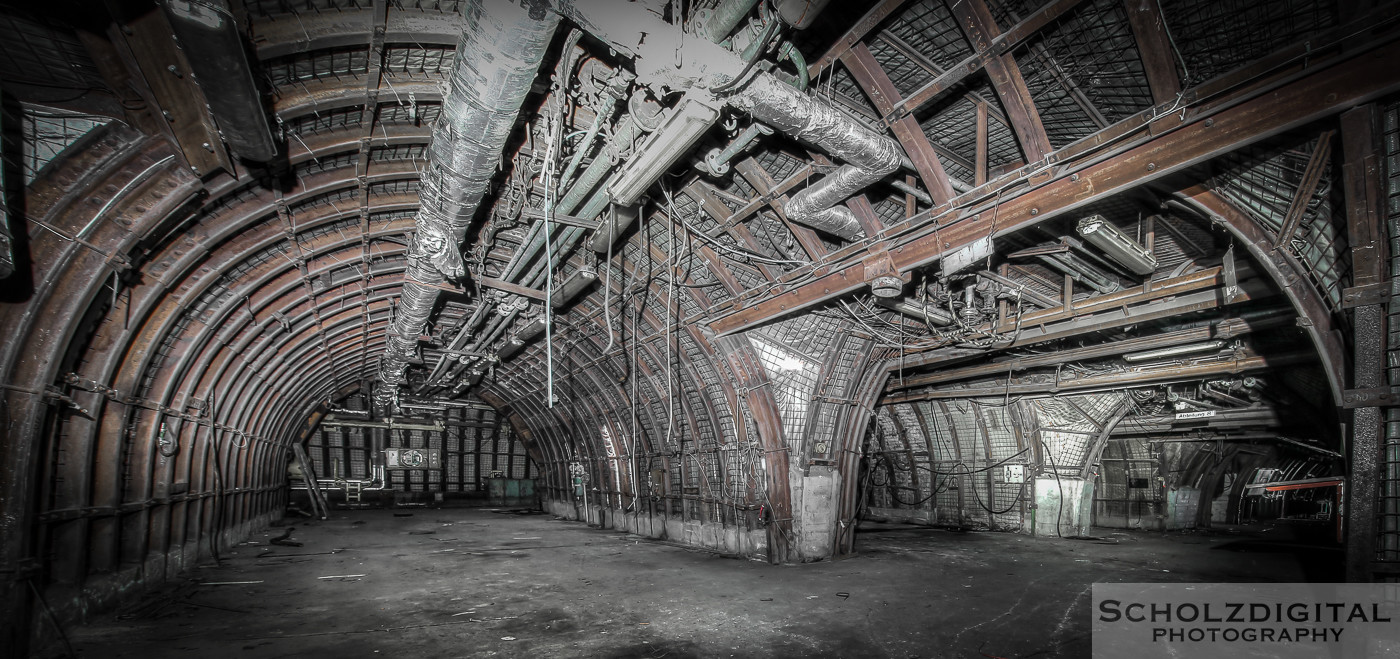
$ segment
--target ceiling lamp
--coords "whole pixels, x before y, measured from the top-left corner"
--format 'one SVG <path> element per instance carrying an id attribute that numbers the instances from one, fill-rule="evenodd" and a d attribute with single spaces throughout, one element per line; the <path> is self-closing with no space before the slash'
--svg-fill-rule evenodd
<path id="1" fill-rule="evenodd" d="M 1099 248 L 1108 256 L 1135 274 L 1142 276 L 1151 275 L 1157 269 L 1157 261 L 1151 253 L 1137 242 L 1123 233 L 1101 215 L 1091 215 L 1081 220 L 1077 226 L 1077 232 L 1089 242 Z"/>

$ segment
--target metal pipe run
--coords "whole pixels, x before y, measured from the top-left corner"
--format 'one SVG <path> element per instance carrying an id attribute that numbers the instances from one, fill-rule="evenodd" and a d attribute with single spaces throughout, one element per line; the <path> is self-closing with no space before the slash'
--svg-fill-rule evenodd
<path id="1" fill-rule="evenodd" d="M 852 241 L 864 238 L 866 233 L 850 209 L 838 204 L 900 168 L 902 152 L 896 141 L 869 129 L 845 115 L 822 97 L 807 95 L 770 74 L 764 73 L 726 100 L 730 105 L 746 112 L 793 138 L 808 142 L 847 164 L 793 196 L 784 209 L 790 220 Z"/>
<path id="2" fill-rule="evenodd" d="M 408 267 L 395 320 L 380 367 L 382 386 L 376 393 L 376 404 L 386 406 L 393 401 L 410 360 L 416 356 L 417 343 L 435 304 L 439 285 L 447 278 L 461 278 L 465 273 L 459 246 L 483 196 L 560 19 L 557 14 L 513 3 L 472 0 L 464 10 L 467 24 L 458 43 L 449 92 L 444 99 L 442 112 L 437 122 L 420 193 L 420 208 L 415 221 L 416 231 L 410 249 Z"/>

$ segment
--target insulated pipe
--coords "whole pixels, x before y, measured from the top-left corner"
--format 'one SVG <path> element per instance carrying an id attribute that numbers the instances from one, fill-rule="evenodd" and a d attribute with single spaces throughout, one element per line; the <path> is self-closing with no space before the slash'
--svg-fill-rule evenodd
<path id="1" fill-rule="evenodd" d="M 707 16 L 702 15 L 702 36 L 716 43 L 726 38 L 751 11 L 756 4 L 758 0 L 724 0 L 716 8 L 703 10 L 699 12 L 709 12 Z"/>
<path id="2" fill-rule="evenodd" d="M 254 161 L 265 162 L 275 157 L 278 151 L 244 46 L 243 37 L 226 0 L 166 0 L 161 3 L 173 31 L 208 102 L 209 108 L 217 122 L 221 136 L 238 156 Z"/>
<path id="3" fill-rule="evenodd" d="M 898 143 L 847 117 L 825 99 L 799 91 L 770 74 L 764 73 L 756 76 L 749 84 L 727 99 L 728 103 L 794 138 L 808 142 L 847 163 L 835 171 L 793 196 L 784 208 L 789 220 L 850 240 L 857 240 L 865 237 L 862 226 L 849 209 L 838 204 L 898 169 L 903 155 Z"/>
<path id="4" fill-rule="evenodd" d="M 770 73 L 760 72 L 725 99 L 728 105 L 745 112 L 796 139 L 804 140 L 847 164 L 795 195 L 785 207 L 789 220 L 851 240 L 864 238 L 864 230 L 849 209 L 836 205 L 899 168 L 904 154 L 896 141 L 846 116 L 826 99 L 799 91 Z M 685 41 L 677 28 L 643 11 L 628 10 L 628 4 L 593 0 L 561 0 L 556 7 L 588 32 L 623 53 L 634 57 L 638 84 L 679 89 L 699 84 L 723 84 L 748 70 L 743 61 L 729 50 L 705 40 Z M 815 15 L 822 3 L 806 3 L 796 15 L 798 19 Z M 689 52 L 678 70 L 675 52 L 683 43 Z"/>
<path id="5" fill-rule="evenodd" d="M 557 14 L 508 2 L 471 0 L 463 13 L 467 24 L 458 42 L 449 93 L 444 98 L 420 192 L 420 207 L 399 305 L 380 366 L 381 388 L 376 393 L 376 402 L 383 407 L 394 399 L 397 384 L 404 382 L 408 363 L 416 354 L 417 341 L 436 302 L 439 283 L 465 274 L 459 246 L 482 198 L 560 20 Z"/>

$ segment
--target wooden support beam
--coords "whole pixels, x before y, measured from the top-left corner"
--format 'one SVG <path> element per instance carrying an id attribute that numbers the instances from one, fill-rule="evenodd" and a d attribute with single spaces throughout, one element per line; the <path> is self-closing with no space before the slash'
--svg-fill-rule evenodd
<path id="1" fill-rule="evenodd" d="M 1009 52 L 986 61 L 984 66 L 1028 162 L 1040 161 L 1053 150 L 1036 108 L 1014 57 Z M 994 39 L 1002 34 L 984 0 L 953 0 L 947 5 L 977 53 L 988 52 Z"/>
<path id="2" fill-rule="evenodd" d="M 1182 89 L 1182 84 L 1164 17 L 1161 13 L 1157 0 L 1124 0 L 1124 6 L 1134 36 L 1153 100 L 1156 105 L 1175 102 Z"/>
<path id="3" fill-rule="evenodd" d="M 949 178 L 931 143 L 916 120 L 911 116 L 906 116 L 890 125 L 890 129 L 909 157 L 935 204 L 944 204 L 955 195 Z M 842 56 L 842 61 L 877 109 L 883 114 L 889 113 L 902 95 L 888 75 L 880 66 L 868 48 L 862 43 L 854 46 Z"/>
<path id="4" fill-rule="evenodd" d="M 1326 130 L 1320 136 L 1289 206 L 1274 244 L 1276 248 L 1288 244 L 1302 219 L 1324 172 L 1329 168 L 1331 144 L 1336 131 Z"/>
<path id="5" fill-rule="evenodd" d="M 1030 39 L 1041 29 L 1079 5 L 1083 0 L 1055 0 L 1024 19 L 1015 26 L 987 42 L 985 50 L 980 50 L 948 69 L 946 73 L 929 82 L 910 95 L 885 117 L 885 123 L 889 124 L 901 117 L 913 114 L 933 101 L 943 92 L 956 86 L 964 80 L 980 71 L 989 63 Z"/>
<path id="6" fill-rule="evenodd" d="M 976 102 L 976 109 L 974 181 L 975 186 L 982 186 L 987 182 L 988 174 L 989 136 L 989 109 L 987 101 Z"/>
<path id="7" fill-rule="evenodd" d="M 1373 103 L 1350 109 L 1341 116 L 1343 186 L 1351 254 L 1353 287 L 1379 286 L 1386 283 L 1389 258 L 1388 239 L 1384 222 L 1384 198 L 1381 160 L 1379 114 Z M 1385 482 L 1383 451 L 1385 423 L 1381 408 L 1372 406 L 1353 410 L 1348 460 L 1350 480 L 1347 490 L 1346 577 L 1349 582 L 1372 582 L 1371 563 L 1375 558 L 1380 529 L 1377 507 L 1380 483 Z M 1387 386 L 1387 312 L 1381 303 L 1358 305 L 1353 310 L 1352 389 L 1373 389 Z"/>
<path id="8" fill-rule="evenodd" d="M 1156 117 L 1150 112 L 1136 115 L 1057 152 L 1055 169 L 1018 173 L 993 184 L 1012 193 L 1001 195 L 995 230 L 989 220 L 993 199 L 970 200 L 958 208 L 938 207 L 899 227 L 892 227 L 878 248 L 889 253 L 897 269 L 904 272 L 927 265 L 981 238 L 1012 232 L 1178 171 L 1247 145 L 1400 89 L 1400 71 L 1383 63 L 1400 59 L 1400 43 L 1374 42 L 1340 57 L 1312 63 L 1310 67 L 1281 80 L 1273 75 L 1272 56 L 1251 67 L 1256 84 L 1235 80 L 1247 72 L 1228 74 L 1218 82 L 1231 84 L 1237 92 L 1171 115 Z M 862 260 L 878 246 L 859 244 L 833 254 L 833 259 L 810 266 L 818 278 L 775 295 L 767 294 L 739 302 L 735 311 L 710 323 L 715 332 L 728 335 L 852 292 L 865 285 Z M 1018 178 L 1029 185 L 1015 190 Z M 1291 49 L 1277 55 L 1288 58 Z M 803 276 L 801 269 L 790 276 Z"/>
<path id="9" fill-rule="evenodd" d="M 851 48 L 860 42 L 881 23 L 908 2 L 908 0 L 882 0 L 853 25 L 834 45 L 816 61 L 807 66 L 809 77 L 815 81 L 821 72 L 836 62 Z"/>

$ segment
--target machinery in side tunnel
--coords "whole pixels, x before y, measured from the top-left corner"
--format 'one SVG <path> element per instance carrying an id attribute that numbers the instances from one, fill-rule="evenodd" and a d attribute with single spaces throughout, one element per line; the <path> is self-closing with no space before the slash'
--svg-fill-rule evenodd
<path id="1" fill-rule="evenodd" d="M 376 416 L 368 402 L 372 393 L 355 393 L 329 405 L 326 413 L 290 462 L 289 478 L 294 508 L 321 518 L 336 510 L 367 508 L 455 507 L 491 507 L 538 508 L 539 467 L 513 428 L 496 409 L 474 397 L 448 400 L 406 399 L 401 402 L 403 413 L 387 417 Z"/>

